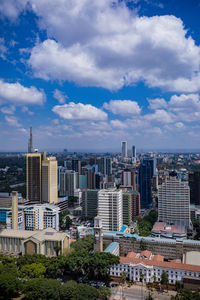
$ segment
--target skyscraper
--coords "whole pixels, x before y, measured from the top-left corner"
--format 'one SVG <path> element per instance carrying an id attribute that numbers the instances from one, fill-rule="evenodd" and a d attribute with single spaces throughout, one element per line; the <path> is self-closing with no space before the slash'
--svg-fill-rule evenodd
<path id="1" fill-rule="evenodd" d="M 28 153 L 26 156 L 26 196 L 29 201 L 38 203 L 42 203 L 42 196 L 41 191 L 42 187 L 41 180 L 41 162 L 42 158 L 41 153 Z"/>
<path id="2" fill-rule="evenodd" d="M 33 145 L 32 130 L 32 126 L 30 126 L 30 134 L 28 144 L 28 153 L 32 153 L 33 151 Z"/>
<path id="3" fill-rule="evenodd" d="M 50 203 L 57 202 L 57 192 L 58 188 L 57 181 L 57 161 L 55 157 L 46 157 L 46 153 L 44 151 L 43 155 L 40 153 L 37 152 L 33 153 L 27 153 L 26 158 L 26 196 L 29 201 L 36 203 L 41 203 L 46 202 Z"/>
<path id="4" fill-rule="evenodd" d="M 123 194 L 123 224 L 126 225 L 130 226 L 132 221 L 132 197 L 131 193 L 126 192 L 124 193 Z"/>
<path id="5" fill-rule="evenodd" d="M 132 147 L 132 159 L 133 163 L 136 163 L 136 148 L 134 144 Z"/>
<path id="6" fill-rule="evenodd" d="M 106 190 L 100 190 L 98 193 L 98 216 L 101 217 L 102 221 L 103 229 L 108 231 L 112 230 L 117 231 L 121 230 L 121 228 L 123 224 L 123 209 L 122 194 L 122 190 L 110 189 Z"/>
<path id="7" fill-rule="evenodd" d="M 94 189 L 84 189 L 82 192 L 82 211 L 83 217 L 87 218 L 92 219 L 97 216 L 98 204 L 98 190 Z"/>
<path id="8" fill-rule="evenodd" d="M 158 189 L 158 220 L 170 224 L 181 225 L 189 227 L 190 223 L 190 190 L 187 182 L 182 182 L 175 176 L 177 175 L 174 171 Z"/>
<path id="9" fill-rule="evenodd" d="M 122 141 L 121 143 L 122 153 L 122 158 L 127 158 L 127 142 L 126 141 Z"/>
<path id="10" fill-rule="evenodd" d="M 194 171 L 196 172 L 189 173 L 189 178 L 190 194 L 190 203 L 196 205 L 200 206 L 200 171 Z"/>
<path id="11" fill-rule="evenodd" d="M 42 166 L 42 202 L 45 203 L 56 203 L 58 200 L 58 194 L 57 175 L 57 162 L 56 157 L 46 157 L 46 155 L 43 155 Z"/>
<path id="12" fill-rule="evenodd" d="M 146 207 L 150 207 L 152 203 L 152 179 L 153 177 L 156 173 L 156 158 L 154 157 L 144 157 L 141 162 L 140 166 L 139 175 L 140 192 L 141 206 Z"/>
<path id="13" fill-rule="evenodd" d="M 99 159 L 98 160 L 98 171 L 104 175 L 106 175 L 110 176 L 112 173 L 112 162 L 111 158 L 107 157 L 103 157 Z"/>

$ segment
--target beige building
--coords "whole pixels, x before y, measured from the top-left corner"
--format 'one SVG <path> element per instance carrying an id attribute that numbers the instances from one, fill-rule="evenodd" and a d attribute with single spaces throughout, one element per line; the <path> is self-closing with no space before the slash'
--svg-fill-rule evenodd
<path id="1" fill-rule="evenodd" d="M 56 203 L 58 200 L 58 195 L 57 176 L 57 169 L 58 167 L 56 157 L 48 157 L 44 156 L 42 162 L 42 202 L 45 203 L 45 202 L 52 203 Z"/>
<path id="2" fill-rule="evenodd" d="M 49 256 L 55 256 L 56 252 L 54 248 L 57 243 L 61 246 L 61 253 L 63 253 L 65 249 L 69 248 L 69 238 L 68 234 L 56 231 L 57 230 L 50 228 L 46 228 L 48 229 L 38 231 L 16 230 L 9 230 L 5 229 L 1 230 L 0 235 L 0 253 L 7 254 L 13 254 L 22 253 L 22 255 L 27 254 L 41 254 Z"/>
<path id="3" fill-rule="evenodd" d="M 26 198 L 30 201 L 36 203 L 56 203 L 58 200 L 57 172 L 57 162 L 56 157 L 47 157 L 45 151 L 43 154 L 37 152 L 33 153 L 27 153 L 26 158 L 26 183 L 27 189 Z"/>

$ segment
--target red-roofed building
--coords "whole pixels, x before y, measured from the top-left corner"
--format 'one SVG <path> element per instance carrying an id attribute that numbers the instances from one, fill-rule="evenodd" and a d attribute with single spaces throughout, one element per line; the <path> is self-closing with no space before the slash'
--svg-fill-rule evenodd
<path id="1" fill-rule="evenodd" d="M 113 265 L 110 270 L 110 275 L 113 277 L 121 277 L 122 272 L 126 272 L 128 280 L 138 281 L 142 281 L 141 276 L 141 272 L 144 276 L 144 282 L 154 282 L 154 276 L 156 276 L 156 281 L 161 281 L 161 275 L 164 270 L 168 275 L 170 285 L 171 284 L 175 284 L 176 281 L 183 282 L 184 277 L 196 278 L 200 278 L 200 266 L 185 264 L 181 263 L 179 260 L 165 261 L 163 256 L 159 255 L 154 255 L 149 251 L 145 250 L 140 253 L 131 252 L 130 251 L 126 257 L 120 257 L 120 263 L 117 265 Z"/>

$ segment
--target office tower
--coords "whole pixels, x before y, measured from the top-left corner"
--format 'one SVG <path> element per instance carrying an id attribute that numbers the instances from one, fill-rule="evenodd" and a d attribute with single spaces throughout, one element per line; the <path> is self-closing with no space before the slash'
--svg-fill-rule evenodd
<path id="1" fill-rule="evenodd" d="M 61 171 L 63 172 L 60 172 L 60 183 L 59 196 L 66 196 L 67 194 L 67 179 L 65 171 Z"/>
<path id="2" fill-rule="evenodd" d="M 99 174 L 95 174 L 95 189 L 100 189 L 101 175 Z"/>
<path id="3" fill-rule="evenodd" d="M 129 170 L 130 169 L 126 169 L 122 171 L 122 185 L 126 187 L 127 185 L 127 187 L 131 187 L 132 185 L 132 187 L 135 191 L 136 187 L 136 177 L 134 172 Z"/>
<path id="4" fill-rule="evenodd" d="M 111 189 L 109 190 L 100 190 L 98 193 L 98 213 L 99 217 L 101 217 L 102 221 L 103 229 L 108 231 L 112 230 L 117 231 L 121 230 L 121 229 L 123 222 L 123 211 L 122 194 L 122 190 Z"/>
<path id="5" fill-rule="evenodd" d="M 112 173 L 112 162 L 111 158 L 106 158 L 105 161 L 106 161 L 105 166 L 105 175 L 110 176 Z"/>
<path id="6" fill-rule="evenodd" d="M 26 199 L 32 202 L 41 203 L 42 201 L 41 188 L 42 190 L 41 177 L 41 164 L 42 158 L 41 153 L 28 153 L 26 156 Z"/>
<path id="7" fill-rule="evenodd" d="M 78 187 L 78 172 L 76 172 L 72 170 L 67 170 L 66 172 L 66 176 L 67 180 L 66 181 L 66 185 L 67 195 L 70 196 L 74 196 L 74 192 Z"/>
<path id="8" fill-rule="evenodd" d="M 136 191 L 132 191 L 134 192 L 131 192 L 132 200 L 132 219 L 135 219 L 133 218 L 140 215 L 140 193 Z"/>
<path id="9" fill-rule="evenodd" d="M 150 207 L 152 204 L 152 179 L 155 174 L 156 176 L 156 158 L 154 157 L 147 157 L 143 158 L 140 165 L 139 176 L 140 192 L 141 206 L 144 207 Z"/>
<path id="10" fill-rule="evenodd" d="M 39 205 L 35 205 L 27 206 L 24 210 L 24 220 L 25 230 L 42 230 L 48 228 L 53 228 L 57 230 L 58 232 L 59 228 L 59 216 L 60 208 L 54 205 L 50 204 L 43 204 Z"/>
<path id="11" fill-rule="evenodd" d="M 123 224 L 126 225 L 130 226 L 132 222 L 132 197 L 131 193 L 130 193 L 126 192 L 128 193 L 123 193 L 123 220 Z"/>
<path id="12" fill-rule="evenodd" d="M 81 188 L 87 188 L 87 175 L 79 175 L 79 188 L 83 189 Z"/>
<path id="13" fill-rule="evenodd" d="M 12 229 L 13 229 L 17 230 L 18 228 L 18 192 L 14 191 L 12 193 Z"/>
<path id="14" fill-rule="evenodd" d="M 196 171 L 192 173 L 189 173 L 189 179 L 190 195 L 190 203 L 195 205 L 200 206 L 200 171 Z"/>
<path id="15" fill-rule="evenodd" d="M 169 224 L 181 225 L 189 227 L 190 223 L 190 190 L 187 182 L 182 182 L 177 178 L 177 174 L 173 171 L 166 180 L 158 189 L 158 221 L 165 222 Z"/>
<path id="16" fill-rule="evenodd" d="M 88 189 L 86 189 L 82 191 L 82 214 L 84 218 L 92 219 L 97 216 L 98 204 L 98 190 L 94 189 L 95 190 Z"/>
<path id="17" fill-rule="evenodd" d="M 57 180 L 58 182 L 57 175 L 57 162 L 56 157 L 46 157 L 46 153 L 43 154 L 42 167 L 42 203 L 56 203 L 58 200 L 58 191 Z"/>
<path id="18" fill-rule="evenodd" d="M 30 126 L 30 134 L 28 144 L 28 153 L 32 153 L 33 151 L 33 146 L 32 131 L 32 126 Z"/>
<path id="19" fill-rule="evenodd" d="M 72 170 L 79 173 L 80 176 L 81 174 L 81 161 L 77 159 L 72 159 Z"/>
<path id="20" fill-rule="evenodd" d="M 133 163 L 136 163 L 136 148 L 134 144 L 132 147 L 132 159 Z"/>
<path id="21" fill-rule="evenodd" d="M 121 144 L 122 152 L 121 150 L 122 154 L 122 158 L 127 158 L 127 142 L 126 141 L 122 141 Z"/>
<path id="22" fill-rule="evenodd" d="M 108 157 L 103 157 L 99 159 L 98 160 L 97 162 L 98 166 L 98 170 L 101 174 L 110 176 L 112 173 L 112 159 Z"/>
<path id="23" fill-rule="evenodd" d="M 97 215 L 94 219 L 94 252 L 103 252 L 103 242 L 102 225 L 102 221 L 100 217 L 98 216 Z"/>

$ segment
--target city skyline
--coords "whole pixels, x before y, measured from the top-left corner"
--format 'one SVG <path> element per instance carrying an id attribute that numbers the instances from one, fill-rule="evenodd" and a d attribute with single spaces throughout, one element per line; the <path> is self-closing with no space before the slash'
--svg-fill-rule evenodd
<path id="1" fill-rule="evenodd" d="M 63 1 L 59 0 L 55 3 L 49 0 L 40 1 L 36 0 L 2 0 L 0 4 L 0 22 L 1 26 L 0 45 L 0 134 L 3 141 L 0 146 L 0 151 L 26 151 L 29 135 L 29 127 L 33 125 L 33 134 L 34 148 L 59 151 L 66 148 L 70 151 L 120 152 L 121 141 L 127 141 L 129 150 L 134 144 L 138 150 L 170 150 L 183 149 L 187 151 L 200 149 L 199 143 L 200 115 L 200 61 L 199 22 L 200 7 L 199 2 L 194 0 L 191 5 L 188 1 L 174 0 L 165 1 L 125 0 L 113 1 L 109 0 L 95 1 L 83 0 Z"/>

